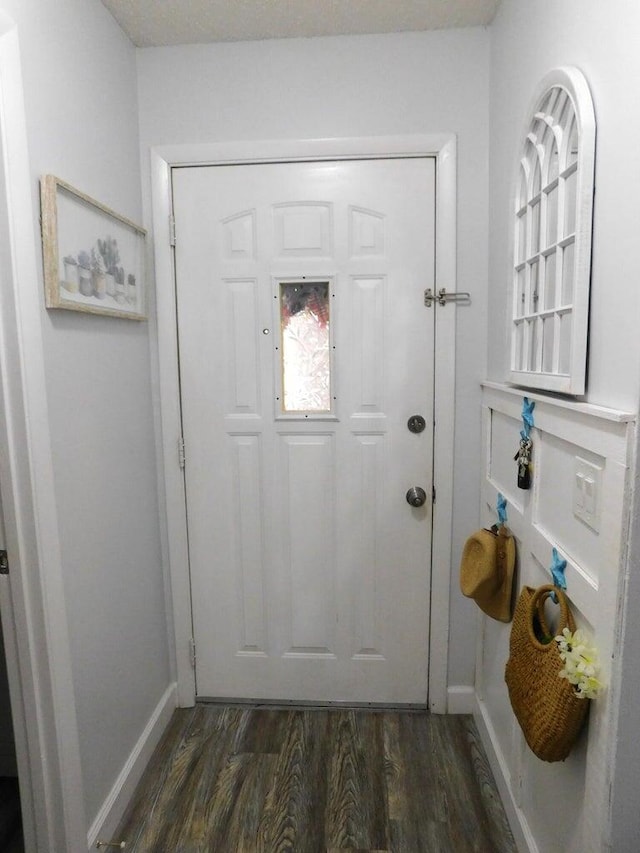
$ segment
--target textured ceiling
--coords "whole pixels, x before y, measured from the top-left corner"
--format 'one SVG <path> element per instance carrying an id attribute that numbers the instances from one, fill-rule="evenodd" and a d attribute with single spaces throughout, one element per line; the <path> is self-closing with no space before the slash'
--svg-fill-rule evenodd
<path id="1" fill-rule="evenodd" d="M 491 22 L 500 0 L 101 0 L 136 46 L 146 46 L 332 35 L 384 33 L 484 25 Z"/>

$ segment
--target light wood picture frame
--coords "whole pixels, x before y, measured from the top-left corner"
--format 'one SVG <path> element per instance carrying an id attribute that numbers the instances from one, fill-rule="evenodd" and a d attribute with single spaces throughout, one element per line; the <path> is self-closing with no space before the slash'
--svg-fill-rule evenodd
<path id="1" fill-rule="evenodd" d="M 51 174 L 41 177 L 41 216 L 44 270 L 45 302 L 47 308 L 70 310 L 135 320 L 146 320 L 145 307 L 146 303 L 144 267 L 146 230 Z"/>

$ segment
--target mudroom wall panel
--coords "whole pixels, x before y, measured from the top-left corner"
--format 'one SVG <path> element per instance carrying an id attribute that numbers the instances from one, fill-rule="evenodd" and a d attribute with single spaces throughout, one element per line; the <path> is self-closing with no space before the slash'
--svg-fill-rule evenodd
<path id="1" fill-rule="evenodd" d="M 477 692 L 477 716 L 513 819 L 519 823 L 523 836 L 532 838 L 539 853 L 604 849 L 608 816 L 608 770 L 616 734 L 615 721 L 618 693 L 613 655 L 619 632 L 619 598 L 625 566 L 631 445 L 634 437 L 635 415 L 597 407 L 577 409 L 570 403 L 534 395 L 532 489 L 516 489 L 517 467 L 512 457 L 519 444 L 523 391 L 487 384 L 483 394 L 484 474 L 482 488 L 482 520 L 485 527 L 496 522 L 498 495 L 507 497 L 507 525 L 516 539 L 517 557 L 514 590 L 515 595 L 526 585 L 533 587 L 551 583 L 552 548 L 566 561 L 567 594 L 578 627 L 585 629 L 598 649 L 601 662 L 601 680 L 606 686 L 601 696 L 590 703 L 588 725 L 566 762 L 547 764 L 530 752 L 511 708 L 505 678 L 511 627 L 479 614 Z M 576 494 L 580 474 L 592 479 L 593 499 Z"/>

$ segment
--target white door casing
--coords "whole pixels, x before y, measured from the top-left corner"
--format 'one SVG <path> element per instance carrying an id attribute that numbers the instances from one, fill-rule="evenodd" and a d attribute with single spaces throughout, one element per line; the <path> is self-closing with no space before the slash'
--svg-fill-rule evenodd
<path id="1" fill-rule="evenodd" d="M 174 216 L 179 239 L 175 255 L 192 594 L 198 695 L 283 700 L 400 703 L 426 703 L 430 572 L 434 312 L 424 307 L 423 290 L 434 286 L 434 158 L 403 158 L 175 169 L 173 176 Z M 279 287 L 286 287 L 295 315 L 287 318 L 291 330 L 304 316 L 302 296 L 308 294 L 317 313 L 318 294 L 328 293 L 322 313 L 331 331 L 331 392 L 322 404 L 330 413 L 283 413 Z M 404 494 L 411 485 L 421 485 L 430 497 L 421 509 L 410 508 Z M 429 426 L 419 435 L 407 430 L 410 415 L 421 414 Z M 312 335 L 327 327 L 314 321 Z"/>
<path id="2" fill-rule="evenodd" d="M 173 257 L 170 223 L 171 211 L 171 171 L 174 166 L 201 164 L 242 164 L 262 162 L 302 162 L 310 160 L 377 158 L 386 157 L 433 156 L 436 161 L 436 241 L 435 274 L 436 286 L 456 287 L 455 241 L 456 143 L 453 134 L 430 134 L 421 136 L 288 140 L 164 146 L 151 150 L 152 194 L 158 325 L 158 354 L 163 436 L 164 480 L 166 494 L 170 597 L 175 637 L 176 667 L 180 705 L 189 706 L 195 697 L 194 675 L 191 663 L 191 614 L 184 481 L 178 462 L 181 431 Z M 447 711 L 447 672 L 453 471 L 453 450 L 456 306 L 451 304 L 436 313 L 435 323 L 439 357 L 435 364 L 435 424 L 433 476 L 438 498 L 433 508 L 431 628 L 432 639 L 429 646 L 429 709 L 440 714 Z"/>

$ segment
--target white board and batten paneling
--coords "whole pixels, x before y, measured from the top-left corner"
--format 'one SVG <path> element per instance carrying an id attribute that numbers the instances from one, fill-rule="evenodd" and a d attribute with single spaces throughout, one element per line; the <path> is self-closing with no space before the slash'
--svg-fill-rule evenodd
<path id="1" fill-rule="evenodd" d="M 482 523 L 487 526 L 495 521 L 498 492 L 507 498 L 508 526 L 517 539 L 517 592 L 525 585 L 535 586 L 551 582 L 550 569 L 553 546 L 566 560 L 567 591 L 578 626 L 587 629 L 600 653 L 605 691 L 591 706 L 587 727 L 565 763 L 543 763 L 529 750 L 510 707 L 503 671 L 508 655 L 510 627 L 482 616 L 478 634 L 476 715 L 517 839 L 522 849 L 544 853 L 593 853 L 608 849 L 608 804 L 615 719 L 615 653 L 617 640 L 619 597 L 624 564 L 628 506 L 628 471 L 635 421 L 633 414 L 547 397 L 488 382 L 483 392 L 483 422 L 484 472 L 481 501 Z M 534 400 L 533 459 L 532 489 L 525 491 L 517 488 L 517 470 L 513 459 L 519 440 L 523 396 Z"/>

